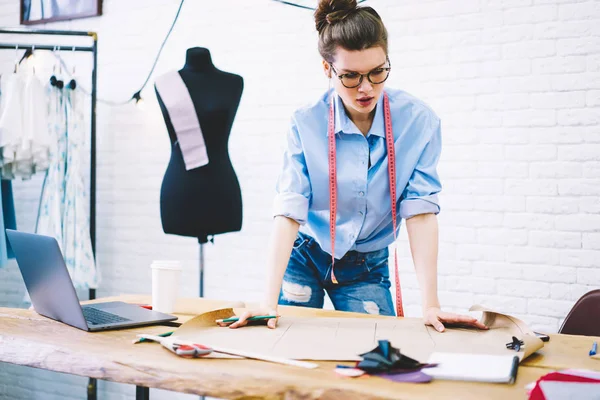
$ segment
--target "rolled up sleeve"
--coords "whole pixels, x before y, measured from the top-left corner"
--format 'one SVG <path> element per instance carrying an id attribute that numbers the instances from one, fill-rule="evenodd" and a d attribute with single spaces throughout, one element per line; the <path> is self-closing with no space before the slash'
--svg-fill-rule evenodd
<path id="1" fill-rule="evenodd" d="M 297 126 L 293 121 L 287 138 L 282 170 L 277 181 L 276 189 L 277 193 L 274 201 L 273 210 L 273 216 L 284 216 L 294 220 L 302 225 L 306 224 L 308 216 L 309 202 L 311 194 L 311 187 L 309 178 L 303 149 Z"/>
<path id="2" fill-rule="evenodd" d="M 410 218 L 416 215 L 429 213 L 438 214 L 440 209 L 438 194 L 441 190 L 441 183 L 437 171 L 437 165 L 440 157 L 441 149 L 441 127 L 439 119 L 436 119 L 431 137 L 429 141 L 424 148 L 419 158 L 415 168 L 402 194 L 400 202 L 400 217 L 404 219 Z"/>

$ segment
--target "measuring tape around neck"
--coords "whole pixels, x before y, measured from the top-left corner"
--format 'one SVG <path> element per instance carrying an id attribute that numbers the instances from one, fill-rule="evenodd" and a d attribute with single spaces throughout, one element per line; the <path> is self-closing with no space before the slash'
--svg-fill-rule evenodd
<path id="1" fill-rule="evenodd" d="M 394 140 L 388 94 L 384 92 L 384 114 L 386 137 L 386 143 L 388 158 L 388 169 L 390 192 L 392 217 L 394 238 L 394 257 L 396 296 L 396 308 L 397 316 L 404 316 L 401 291 L 398 271 L 397 252 L 395 243 L 397 238 L 396 230 L 397 226 L 396 197 L 396 177 Z M 328 154 L 329 168 L 330 208 L 330 229 L 332 261 L 331 272 L 331 279 L 334 284 L 338 284 L 334 271 L 335 257 L 335 245 L 337 206 L 337 186 L 336 157 L 335 122 L 334 99 L 332 94 L 330 105 L 328 127 L 329 155 Z"/>

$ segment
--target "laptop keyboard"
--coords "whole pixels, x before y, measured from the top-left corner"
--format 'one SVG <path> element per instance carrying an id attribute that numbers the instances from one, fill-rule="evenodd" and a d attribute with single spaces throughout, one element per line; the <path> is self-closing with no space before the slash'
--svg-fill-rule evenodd
<path id="1" fill-rule="evenodd" d="M 83 307 L 83 313 L 85 318 L 89 325 L 99 325 L 106 324 L 124 322 L 131 320 L 129 319 L 91 307 Z"/>

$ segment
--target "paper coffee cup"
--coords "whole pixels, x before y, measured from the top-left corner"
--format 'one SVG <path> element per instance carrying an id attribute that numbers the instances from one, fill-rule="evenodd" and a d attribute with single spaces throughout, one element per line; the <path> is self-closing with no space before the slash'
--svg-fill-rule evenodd
<path id="1" fill-rule="evenodd" d="M 180 277 L 182 268 L 180 261 L 168 260 L 156 260 L 151 263 L 152 275 L 152 307 L 154 311 L 166 313 L 173 313 L 175 302 L 178 296 L 180 281 Z"/>

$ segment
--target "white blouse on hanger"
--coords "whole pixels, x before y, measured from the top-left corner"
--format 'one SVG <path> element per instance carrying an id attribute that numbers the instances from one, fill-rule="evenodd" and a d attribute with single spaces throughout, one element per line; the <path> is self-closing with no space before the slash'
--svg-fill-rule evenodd
<path id="1" fill-rule="evenodd" d="M 47 170 L 49 163 L 49 136 L 47 96 L 44 86 L 35 74 L 27 71 L 26 61 L 19 68 L 18 72 L 12 74 L 2 80 L 2 99 L 0 109 L 0 163 L 3 179 L 14 179 L 18 177 L 28 180 L 34 173 Z"/>
<path id="2" fill-rule="evenodd" d="M 16 161 L 16 154 L 18 147 L 18 142 L 23 130 L 22 122 L 23 118 L 22 100 L 24 88 L 24 84 L 22 76 L 16 72 L 8 76 L 3 77 L 1 85 L 2 101 L 1 99 L 0 130 L 0 165 L 2 168 L 2 178 L 7 179 L 14 179 L 14 165 Z"/>
<path id="3" fill-rule="evenodd" d="M 28 160 L 24 162 L 23 175 L 47 170 L 49 163 L 49 145 L 50 141 L 49 132 L 48 109 L 47 92 L 43 84 L 36 75 L 29 75 L 26 80 L 23 101 L 24 106 L 23 123 L 23 150 Z"/>

